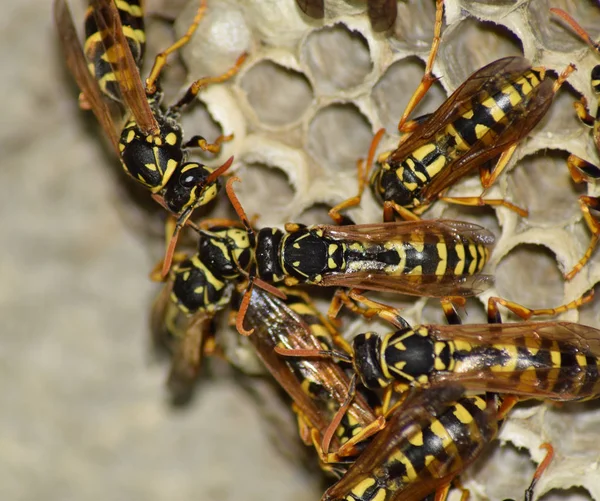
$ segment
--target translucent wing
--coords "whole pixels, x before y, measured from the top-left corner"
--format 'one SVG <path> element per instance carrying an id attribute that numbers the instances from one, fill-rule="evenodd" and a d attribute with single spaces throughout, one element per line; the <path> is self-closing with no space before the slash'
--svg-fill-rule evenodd
<path id="1" fill-rule="evenodd" d="M 398 239 L 406 241 L 413 240 L 426 243 L 439 241 L 441 236 L 444 241 L 453 242 L 465 239 L 469 239 L 474 243 L 491 247 L 495 240 L 493 233 L 479 225 L 466 222 L 440 219 L 436 220 L 403 221 L 397 222 L 356 225 L 335 226 L 331 225 L 320 225 L 316 227 L 322 230 L 325 236 L 341 240 L 349 240 L 372 243 L 384 243 Z"/>
<path id="2" fill-rule="evenodd" d="M 149 105 L 136 63 L 132 55 L 126 38 L 123 33 L 123 29 L 117 8 L 112 0 L 89 0 L 105 48 L 106 54 L 119 86 L 123 100 L 133 116 L 140 130 L 145 134 L 159 134 L 159 126 Z"/>
<path id="3" fill-rule="evenodd" d="M 477 457 L 483 448 L 495 434 L 497 426 L 495 410 L 491 404 L 485 410 L 478 424 L 485 433 L 478 445 L 473 439 L 461 440 L 462 444 L 454 444 L 462 450 L 455 450 L 457 454 L 464 453 L 463 447 L 470 443 L 475 445 L 468 453 L 460 456 L 449 454 L 431 459 L 426 468 L 429 472 L 427 477 L 412 479 L 402 473 L 407 471 L 398 462 L 399 452 L 409 450 L 414 447 L 413 442 L 418 443 L 421 432 L 435 421 L 455 411 L 457 403 L 468 405 L 467 398 L 462 398 L 464 390 L 460 385 L 449 385 L 425 391 L 416 391 L 394 412 L 385 428 L 381 430 L 344 476 L 324 494 L 322 501 L 330 501 L 355 498 L 349 494 L 357 487 L 363 492 L 367 489 L 374 489 L 369 494 L 374 499 L 386 499 L 398 501 L 420 501 L 430 493 L 449 482 Z M 376 492 L 379 488 L 387 492 Z"/>
<path id="4" fill-rule="evenodd" d="M 384 244 L 394 241 L 425 243 L 435 244 L 442 241 L 450 246 L 467 241 L 490 248 L 494 242 L 493 234 L 481 226 L 464 222 L 448 220 L 422 220 L 362 225 L 333 226 L 325 225 L 319 227 L 327 237 L 344 241 L 354 241 L 375 244 Z M 493 277 L 486 275 L 419 274 L 411 275 L 388 275 L 383 272 L 370 270 L 350 273 L 333 273 L 325 275 L 319 285 L 350 287 L 413 295 L 420 295 L 432 297 L 457 296 L 470 296 L 485 291 L 493 282 Z"/>
<path id="5" fill-rule="evenodd" d="M 84 95 L 99 123 L 109 138 L 116 153 L 119 153 L 118 144 L 119 140 L 115 125 L 109 108 L 103 97 L 97 82 L 88 69 L 86 59 L 79 41 L 70 10 L 65 0 L 54 0 L 54 18 L 58 30 L 63 52 L 65 56 L 67 65 L 81 91 Z"/>
<path id="6" fill-rule="evenodd" d="M 309 349 L 318 350 L 322 349 L 320 342 L 313 334 L 306 322 L 279 299 L 256 287 L 255 286 L 245 319 L 248 326 L 256 330 L 248 337 L 256 349 L 258 355 L 278 382 L 290 396 L 311 424 L 320 431 L 321 437 L 330 423 L 334 411 L 324 409 L 332 402 L 336 402 L 335 410 L 347 399 L 350 380 L 341 367 L 330 358 L 316 358 L 286 357 L 277 354 L 273 349 L 277 346 L 293 349 Z M 355 422 L 364 427 L 377 419 L 361 395 L 357 394 L 348 411 Z M 303 379 L 320 388 L 321 402 L 311 399 L 302 388 L 298 379 L 293 371 L 302 374 Z"/>
<path id="7" fill-rule="evenodd" d="M 427 326 L 434 339 L 459 341 L 482 346 L 497 347 L 501 350 L 504 345 L 506 349 L 514 358 L 496 371 L 492 369 L 503 357 L 494 360 L 491 352 L 484 366 L 473 366 L 460 373 L 444 372 L 432 380 L 432 384 L 445 384 L 450 381 L 459 383 L 472 390 L 501 392 L 536 398 L 547 398 L 557 400 L 569 400 L 596 397 L 600 391 L 600 330 L 579 324 L 564 322 L 542 322 L 536 323 L 521 322 L 509 324 L 457 325 L 449 326 Z M 539 356 L 541 352 L 553 352 L 557 354 L 557 359 L 549 355 Z"/>
<path id="8" fill-rule="evenodd" d="M 498 89 L 500 85 L 512 83 L 532 66 L 526 59 L 519 57 L 509 57 L 495 61 L 475 72 L 426 120 L 415 129 L 411 134 L 389 157 L 388 162 L 399 162 L 404 160 L 411 152 L 430 141 L 435 134 L 454 121 L 470 109 L 472 101 L 480 102 Z M 510 119 L 504 130 L 494 140 L 491 145 L 480 140 L 474 143 L 466 154 L 450 164 L 433 179 L 423 191 L 425 199 L 430 200 L 434 198 L 473 168 L 495 158 L 503 151 L 526 136 L 541 119 L 548 110 L 553 98 L 553 83 L 547 78 L 535 90 L 533 95 L 529 97 L 528 112 Z"/>

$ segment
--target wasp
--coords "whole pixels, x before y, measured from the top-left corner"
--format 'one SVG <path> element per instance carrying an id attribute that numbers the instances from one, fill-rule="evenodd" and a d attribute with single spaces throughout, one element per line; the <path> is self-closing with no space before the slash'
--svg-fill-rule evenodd
<path id="1" fill-rule="evenodd" d="M 502 400 L 496 393 L 480 396 L 464 397 L 462 388 L 455 386 L 445 386 L 438 388 L 414 393 L 391 415 L 385 428 L 378 433 L 341 479 L 324 493 L 321 501 L 397 501 L 421 501 L 436 490 L 436 499 L 444 499 L 453 479 L 478 457 L 483 450 L 497 436 Z"/>
<path id="2" fill-rule="evenodd" d="M 397 4 L 396 0 L 366 0 L 367 6 L 367 12 L 373 31 L 378 32 L 384 32 L 391 28 L 394 24 L 397 16 Z M 325 16 L 325 0 L 295 0 L 301 11 L 308 16 L 317 19 L 323 19 Z"/>
<path id="3" fill-rule="evenodd" d="M 196 381 L 204 354 L 214 351 L 214 328 L 212 322 L 215 315 L 230 304 L 238 274 L 237 263 L 246 264 L 250 259 L 247 242 L 247 232 L 242 229 L 221 224 L 211 226 L 213 220 L 208 220 L 203 223 L 208 237 L 200 239 L 197 252 L 190 255 L 176 254 L 166 282 L 154 303 L 151 315 L 151 328 L 155 344 L 165 346 L 172 354 L 172 363 L 168 381 L 168 387 L 176 401 L 184 401 L 188 399 Z"/>
<path id="4" fill-rule="evenodd" d="M 80 45 L 67 0 L 54 0 L 54 15 L 67 65 L 82 92 L 81 100 L 85 107 L 91 108 L 108 137 L 127 174 L 152 193 L 153 198 L 179 218 L 165 257 L 163 275 L 167 273 L 180 230 L 195 208 L 207 203 L 215 197 L 219 187 L 217 178 L 230 167 L 233 157 L 216 169 L 188 160 L 189 148 L 196 147 L 215 153 L 219 151 L 221 142 L 230 138 L 219 137 L 213 145 L 197 134 L 184 143 L 183 132 L 179 120 L 182 110 L 193 102 L 199 91 L 208 85 L 225 81 L 237 73 L 246 56 L 242 55 L 231 69 L 219 76 L 199 79 L 194 82 L 179 101 L 165 109 L 161 107 L 163 95 L 157 82 L 168 55 L 187 43 L 196 29 L 206 9 L 206 0 L 202 1 L 188 32 L 165 51 L 157 55 L 154 65 L 144 85 L 141 80 L 139 72 L 145 45 L 142 8 L 138 1 L 91 0 L 86 19 L 86 33 L 85 52 Z M 122 103 L 129 114 L 120 135 L 106 98 Z"/>
<path id="5" fill-rule="evenodd" d="M 546 77 L 546 68 L 535 68 L 523 57 L 506 57 L 493 62 L 473 73 L 434 113 L 410 122 L 405 121 L 436 79 L 431 72 L 440 41 L 443 12 L 443 0 L 437 0 L 435 34 L 423 80 L 410 100 L 398 126 L 400 132 L 406 133 L 395 150 L 379 156 L 377 165 L 369 179 L 368 170 L 373 162 L 376 146 L 385 131 L 381 130 L 374 137 L 366 164 L 359 162 L 359 194 L 333 208 L 330 214 L 337 221 L 341 221 L 340 210 L 359 204 L 365 185 L 369 182 L 375 196 L 384 206 L 384 221 L 393 220 L 395 212 L 405 219 L 416 219 L 437 199 L 464 205 L 485 205 L 504 206 L 526 217 L 526 211 L 505 200 L 476 197 L 447 197 L 444 192 L 458 180 L 479 167 L 482 186 L 486 190 L 492 185 L 507 165 L 517 146 L 546 114 L 558 89 L 575 69 L 573 65 L 567 67 L 555 82 Z M 497 163 L 489 168 L 487 163 L 497 158 Z"/>
<path id="6" fill-rule="evenodd" d="M 279 357 L 275 351 L 275 347 L 327 349 L 346 343 L 334 326 L 323 317 L 305 294 L 281 287 L 287 298 L 283 300 L 259 288 L 254 288 L 244 322 L 254 330 L 248 339 L 271 374 L 292 399 L 298 419 L 301 437 L 307 445 L 315 446 L 325 470 L 337 472 L 338 477 L 345 471 L 346 465 L 352 462 L 370 437 L 385 425 L 385 418 L 375 415 L 370 403 L 379 405 L 378 398 L 370 392 L 365 395 L 358 391 L 355 398 L 349 401 L 347 389 L 351 383 L 343 365 L 330 359 L 304 359 Z M 335 420 L 335 416 L 344 416 L 339 420 Z"/>
<path id="7" fill-rule="evenodd" d="M 325 492 L 322 501 L 416 501 L 434 499 L 442 501 L 446 499 L 452 481 L 471 464 L 497 435 L 500 426 L 515 401 L 490 392 L 480 396 L 464 396 L 464 389 L 459 385 L 446 385 L 427 390 L 412 392 L 392 414 L 385 428 L 378 433 L 342 478 Z M 536 471 L 531 484 L 525 495 L 526 500 L 531 499 L 534 486 L 552 458 L 553 450 L 549 444 L 543 444 L 549 452 Z"/>
<path id="8" fill-rule="evenodd" d="M 350 351 L 275 348 L 280 355 L 296 357 L 331 357 L 351 363 L 355 373 L 365 387 L 372 390 L 385 389 L 384 412 L 388 409 L 392 390 L 402 393 L 412 388 L 428 388 L 448 384 L 460 384 L 470 391 L 506 393 L 524 398 L 550 399 L 559 401 L 592 399 L 600 396 L 600 330 L 571 322 L 522 322 L 503 324 L 498 308 L 500 304 L 523 318 L 544 315 L 555 315 L 587 303 L 594 297 L 592 293 L 556 308 L 533 310 L 500 298 L 493 297 L 488 300 L 488 324 L 463 325 L 453 305 L 448 302 L 442 303 L 450 325 L 425 325 L 410 327 L 394 308 L 371 301 L 351 291 L 350 296 L 371 306 L 370 310 L 360 311 L 368 316 L 376 314 L 396 326 L 399 330 L 380 336 L 374 332 L 361 333 L 353 338 Z M 357 312 L 358 307 L 349 303 L 347 295 L 342 301 Z M 355 390 L 349 388 L 349 399 Z"/>
<path id="9" fill-rule="evenodd" d="M 288 286 L 300 284 L 356 288 L 430 297 L 469 296 L 479 293 L 491 284 L 493 278 L 481 273 L 489 257 L 494 240 L 493 234 L 480 226 L 464 222 L 445 220 L 394 222 L 377 224 L 337 226 L 331 225 L 318 225 L 310 226 L 288 223 L 284 231 L 274 228 L 264 228 L 255 233 L 231 185 L 239 178 L 233 177 L 227 181 L 226 191 L 248 235 L 248 243 L 255 257 L 246 269 L 240 265 L 240 274 L 246 274 L 250 279 L 249 291 L 258 279 L 263 285 L 284 283 Z M 248 291 L 241 305 L 237 325 L 240 333 L 247 334 L 242 324 L 249 297 Z"/>
<path id="10" fill-rule="evenodd" d="M 600 221 L 589 211 L 594 210 L 600 210 L 600 198 L 582 194 L 578 199 L 585 222 L 591 233 L 591 240 L 584 254 L 568 273 L 564 274 L 565 280 L 571 280 L 585 265 L 589 261 L 600 238 Z M 574 182 L 579 183 L 586 181 L 600 179 L 600 169 L 593 164 L 571 153 L 567 160 L 569 171 Z M 593 137 L 596 147 L 600 152 L 600 107 L 597 107 L 596 118 L 589 114 L 586 97 L 582 97 L 580 101 L 574 103 L 577 114 L 582 122 L 593 129 Z M 592 40 L 585 30 L 566 12 L 556 7 L 549 10 L 567 22 L 582 39 L 595 51 L 600 53 L 600 44 Z M 591 81 L 593 90 L 599 97 L 600 104 L 600 65 L 596 65 L 591 71 Z"/>

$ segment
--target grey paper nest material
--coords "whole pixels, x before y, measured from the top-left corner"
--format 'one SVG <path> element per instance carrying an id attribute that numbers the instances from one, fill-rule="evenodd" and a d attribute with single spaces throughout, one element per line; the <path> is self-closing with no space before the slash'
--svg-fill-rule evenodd
<path id="1" fill-rule="evenodd" d="M 148 327 L 143 323 L 155 290 L 146 277 L 153 264 L 142 232 L 131 231 L 147 224 L 125 201 L 123 174 L 109 175 L 114 160 L 84 124 L 60 56 L 39 59 L 39 47 L 56 47 L 45 0 L 37 0 L 37 11 L 15 1 L 14 22 L 2 33 L 6 47 L 23 40 L 6 59 L 20 78 L 6 77 L 6 119 L 2 129 L 8 161 L 2 172 L 4 228 L 2 255 L 4 333 L 7 343 L 3 368 L 0 488 L 1 499 L 189 499 L 242 501 L 272 499 L 316 500 L 320 494 L 318 480 L 284 459 L 268 439 L 269 424 L 243 391 L 230 381 L 216 379 L 204 386 L 194 406 L 182 414 L 173 413 L 160 397 L 165 367 L 150 363 L 145 348 Z M 324 24 L 302 17 L 292 0 L 213 0 L 198 32 L 183 54 L 190 78 L 225 71 L 245 49 L 251 56 L 233 83 L 208 89 L 200 97 L 207 107 L 185 115 L 186 132 L 214 137 L 219 130 L 236 135 L 215 164 L 233 154 L 242 183 L 237 188 L 247 212 L 260 215 L 259 225 L 278 225 L 287 221 L 328 222 L 323 204 L 335 204 L 356 192 L 356 159 L 365 156 L 373 132 L 383 126 L 391 132 L 422 74 L 433 31 L 434 4 L 428 1 L 400 2 L 394 37 L 372 34 L 363 3 L 327 0 L 328 16 Z M 490 192 L 531 210 L 525 220 L 503 209 L 468 210 L 436 204 L 426 217 L 445 216 L 479 222 L 496 233 L 498 242 L 489 271 L 498 277 L 493 293 L 533 307 L 552 306 L 580 295 L 600 281 L 599 255 L 570 284 L 563 281 L 561 272 L 572 267 L 590 240 L 576 202 L 581 190 L 571 183 L 566 166 L 567 151 L 598 162 L 590 132 L 577 121 L 571 104 L 581 93 L 594 103 L 588 76 L 599 58 L 564 26 L 550 19 L 549 7 L 567 9 L 596 37 L 600 23 L 600 8 L 591 1 L 446 1 L 446 25 L 435 73 L 440 79 L 416 115 L 431 111 L 474 70 L 499 57 L 520 54 L 557 72 L 573 61 L 578 67 L 542 124 L 519 146 L 513 165 Z M 534 470 L 529 454 L 538 462 L 544 455 L 539 446 L 544 440 L 553 443 L 559 453 L 535 492 L 584 486 L 594 499 L 600 499 L 600 411 L 593 404 L 523 406 L 514 414 L 501 434 L 503 443 L 464 477 L 474 499 L 520 497 Z M 420 299 L 406 310 L 408 321 L 440 321 L 439 307 Z M 358 223 L 380 221 L 380 207 L 366 194 L 360 209 L 351 213 Z M 592 306 L 564 317 L 600 328 L 597 299 Z M 452 194 L 479 194 L 479 181 L 473 177 L 460 182 Z M 585 490 L 555 491 L 543 499 L 588 499 Z M 180 33 L 186 30 L 197 3 L 191 1 L 180 14 L 176 26 Z M 157 26 L 149 35 L 150 46 L 160 48 L 167 44 Z M 480 304 L 470 302 L 468 322 L 484 319 Z M 357 332 L 364 324 L 359 320 L 347 327 L 349 336 Z M 398 139 L 390 134 L 381 148 L 392 148 Z M 236 342 L 240 366 L 249 366 Z M 148 8 L 163 12 L 158 0 Z"/>

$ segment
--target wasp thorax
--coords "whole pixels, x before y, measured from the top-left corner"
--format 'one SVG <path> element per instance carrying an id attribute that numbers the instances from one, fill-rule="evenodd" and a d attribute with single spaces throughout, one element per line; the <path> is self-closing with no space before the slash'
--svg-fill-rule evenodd
<path id="1" fill-rule="evenodd" d="M 418 195 L 417 190 L 420 186 L 418 179 L 411 179 L 414 174 L 410 169 L 401 169 L 399 170 L 386 168 L 381 168 L 374 173 L 372 185 L 374 196 L 382 202 L 387 201 L 394 202 L 402 207 L 411 208 L 415 205 L 415 200 Z M 400 170 L 402 172 L 402 178 L 399 183 Z"/>
<path id="2" fill-rule="evenodd" d="M 247 232 L 245 230 L 237 228 L 211 228 L 210 232 L 204 232 L 199 242 L 198 257 L 206 267 L 216 277 L 220 279 L 233 279 L 238 277 L 240 273 L 240 268 L 246 268 L 250 260 L 250 244 Z"/>
<path id="3" fill-rule="evenodd" d="M 206 185 L 206 181 L 212 170 L 201 164 L 193 162 L 189 162 L 184 164 L 172 174 L 168 183 L 167 182 L 164 198 L 169 209 L 175 213 L 178 213 L 190 206 L 198 207 L 206 204 L 215 198 L 220 187 L 219 183 L 216 181 Z"/>
<path id="4" fill-rule="evenodd" d="M 139 182 L 151 189 L 152 193 L 157 193 L 165 187 L 172 175 L 183 160 L 182 141 L 182 131 L 172 120 L 160 121 L 160 133 L 155 135 L 146 134 L 141 131 L 134 120 L 130 120 L 123 129 L 120 141 L 121 158 L 124 168 L 128 174 Z"/>

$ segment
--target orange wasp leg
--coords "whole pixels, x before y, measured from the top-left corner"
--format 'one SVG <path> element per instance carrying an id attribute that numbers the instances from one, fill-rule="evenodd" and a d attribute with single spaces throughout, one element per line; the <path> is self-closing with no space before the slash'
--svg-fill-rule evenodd
<path id="1" fill-rule="evenodd" d="M 398 130 L 402 132 L 409 116 L 419 103 L 433 84 L 438 80 L 432 73 L 433 64 L 437 54 L 441 39 L 441 32 L 443 21 L 443 0 L 436 0 L 436 14 L 434 30 L 434 36 L 424 75 L 421 82 L 411 97 L 398 124 Z"/>
<path id="2" fill-rule="evenodd" d="M 524 320 L 528 320 L 534 316 L 539 316 L 543 315 L 552 316 L 565 312 L 571 309 L 575 309 L 589 302 L 593 299 L 594 293 L 592 289 L 588 294 L 567 303 L 554 308 L 540 309 L 531 309 L 510 301 L 497 297 L 490 297 L 488 301 L 488 321 L 491 323 L 498 323 L 500 318 L 500 314 L 498 309 L 498 305 L 502 305 L 519 317 Z"/>
<path id="3" fill-rule="evenodd" d="M 369 180 L 369 172 L 374 160 L 376 150 L 382 137 L 386 130 L 382 128 L 377 131 L 371 142 L 366 162 L 362 159 L 357 160 L 358 181 L 358 194 L 336 205 L 329 211 L 329 215 L 336 224 L 344 224 L 344 218 L 340 213 L 340 211 L 359 205 L 366 185 Z"/>
<path id="4" fill-rule="evenodd" d="M 176 51 L 188 43 L 196 30 L 205 13 L 207 8 L 207 4 L 206 0 L 200 0 L 200 4 L 193 20 L 186 33 L 182 37 L 161 53 L 157 54 L 151 71 L 146 81 L 146 91 L 152 95 L 156 91 L 155 83 L 166 63 L 168 55 Z"/>

